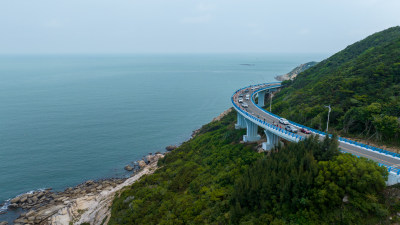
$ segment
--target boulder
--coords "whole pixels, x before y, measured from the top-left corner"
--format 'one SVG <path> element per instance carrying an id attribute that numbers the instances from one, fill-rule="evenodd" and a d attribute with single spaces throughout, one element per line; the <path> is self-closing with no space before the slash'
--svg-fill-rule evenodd
<path id="1" fill-rule="evenodd" d="M 348 195 L 345 195 L 342 200 L 344 202 L 342 203 L 346 203 L 350 200 L 349 199 Z"/>
<path id="2" fill-rule="evenodd" d="M 155 157 L 155 154 L 154 156 L 152 155 L 147 155 L 146 158 L 147 162 L 150 163 L 154 161 Z"/>
<path id="3" fill-rule="evenodd" d="M 44 192 L 40 192 L 37 194 L 37 198 L 42 198 L 40 197 L 44 196 Z"/>
<path id="4" fill-rule="evenodd" d="M 34 196 L 31 198 L 33 202 L 37 202 L 38 200 L 39 199 L 35 196 Z"/>
<path id="5" fill-rule="evenodd" d="M 24 215 L 25 217 L 29 217 L 33 215 L 35 212 L 36 211 L 32 210 L 30 211 Z M 22 217 L 22 214 L 21 215 Z"/>
<path id="6" fill-rule="evenodd" d="M 1 223 L 0 221 L 0 225 L 8 225 L 8 222 L 6 221 L 2 221 Z"/>
<path id="7" fill-rule="evenodd" d="M 178 147 L 175 145 L 169 145 L 171 146 L 167 146 L 166 149 L 167 151 L 171 151 L 176 149 Z"/>
<path id="8" fill-rule="evenodd" d="M 18 204 L 14 203 L 13 203 L 8 206 L 10 209 L 14 209 L 18 208 Z"/>
<path id="9" fill-rule="evenodd" d="M 129 165 L 127 165 L 123 168 L 128 171 L 132 171 L 133 169 L 134 168 Z"/>
<path id="10" fill-rule="evenodd" d="M 16 197 L 9 202 L 13 203 L 18 203 L 20 201 L 21 197 L 22 196 L 17 196 L 19 197 Z"/>
<path id="11" fill-rule="evenodd" d="M 22 224 L 26 224 L 30 222 L 26 219 L 24 218 L 19 218 L 15 220 L 14 219 L 14 224 L 21 223 Z"/>
<path id="12" fill-rule="evenodd" d="M 27 196 L 22 196 L 20 200 L 21 203 L 25 203 L 27 200 Z"/>
<path id="13" fill-rule="evenodd" d="M 140 160 L 142 161 L 139 161 L 139 166 L 140 168 L 144 168 L 147 164 L 146 163 L 144 160 Z"/>
<path id="14" fill-rule="evenodd" d="M 130 196 L 126 198 L 123 202 L 125 204 L 133 200 L 134 200 L 135 197 L 134 196 Z"/>

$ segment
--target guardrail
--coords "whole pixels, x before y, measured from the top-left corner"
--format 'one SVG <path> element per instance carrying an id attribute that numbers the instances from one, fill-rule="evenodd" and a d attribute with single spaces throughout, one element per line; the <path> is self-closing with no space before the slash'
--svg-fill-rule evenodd
<path id="1" fill-rule="evenodd" d="M 396 158 L 400 158 L 400 154 L 392 152 L 382 149 L 371 146 L 354 141 L 345 138 L 339 137 L 338 136 L 338 141 L 349 144 L 366 149 L 367 150 L 373 151 L 379 153 L 391 156 Z M 252 101 L 255 106 L 272 116 L 278 119 L 282 118 L 260 107 L 256 104 L 255 104 L 253 96 L 254 94 L 264 90 L 269 89 L 272 87 L 280 86 L 282 85 L 275 85 L 277 86 L 272 86 L 260 89 L 254 92 L 253 93 L 251 97 L 252 97 Z M 325 132 L 319 131 L 291 121 L 289 121 L 291 124 L 299 128 L 302 128 L 310 130 L 312 132 L 321 136 L 325 136 L 327 135 Z M 332 137 L 332 134 L 328 134 L 329 137 Z"/>
<path id="2" fill-rule="evenodd" d="M 251 87 L 265 85 L 277 84 L 279 85 L 270 86 L 259 89 L 253 92 L 251 96 L 251 100 L 254 105 L 263 111 L 271 116 L 277 118 L 275 119 L 280 119 L 281 117 L 266 110 L 257 105 L 254 101 L 253 95 L 257 93 L 268 89 L 281 87 L 281 82 L 272 82 L 270 83 L 265 83 L 247 86 L 242 88 L 235 91 L 231 98 L 232 103 L 236 109 L 243 113 L 248 117 L 262 124 L 283 134 L 296 138 L 300 140 L 304 140 L 305 138 L 299 135 L 289 132 L 284 129 L 278 127 L 265 122 L 243 110 L 234 102 L 234 95 L 243 90 Z M 382 154 L 396 158 L 400 158 L 400 154 L 392 152 L 382 149 L 371 146 L 347 139 L 346 138 L 338 137 L 338 141 L 344 143 L 352 145 Z M 322 136 L 328 135 L 324 132 L 316 130 L 294 122 L 292 121 L 288 121 L 293 125 L 299 128 L 303 128 L 309 130 L 315 134 Z M 382 163 L 377 163 L 381 166 L 385 166 L 388 170 L 390 172 L 400 175 L 400 170 Z M 332 137 L 332 134 L 328 134 L 329 137 Z M 361 157 L 356 155 L 354 156 Z M 343 150 L 340 151 L 344 152 Z"/>
<path id="3" fill-rule="evenodd" d="M 276 83 L 278 83 L 280 84 L 280 82 L 274 82 L 272 83 L 266 83 L 254 85 L 252 85 L 242 88 L 238 90 L 232 95 L 231 99 L 232 103 L 237 110 L 241 112 L 249 118 L 269 128 L 281 133 L 283 136 L 287 136 L 287 138 L 293 139 L 304 140 L 305 138 L 299 135 L 295 134 L 291 132 L 286 131 L 286 130 L 270 124 L 250 114 L 242 109 L 237 105 L 235 103 L 233 98 L 235 94 L 236 94 L 242 90 L 250 87 L 264 85 L 268 85 Z M 280 87 L 281 85 L 276 85 L 274 86 L 270 86 L 263 89 L 270 89 L 276 87 Z M 253 96 L 255 94 L 253 93 L 251 97 L 254 104 Z M 278 116 L 274 115 L 272 115 L 276 117 Z"/>
<path id="4" fill-rule="evenodd" d="M 389 173 L 394 173 L 392 174 L 400 175 L 400 169 L 395 168 L 382 163 L 378 163 L 378 166 L 383 166 L 387 168 Z M 355 154 L 349 153 L 339 148 L 342 153 L 346 153 L 351 154 L 359 158 L 360 158 L 360 156 Z"/>

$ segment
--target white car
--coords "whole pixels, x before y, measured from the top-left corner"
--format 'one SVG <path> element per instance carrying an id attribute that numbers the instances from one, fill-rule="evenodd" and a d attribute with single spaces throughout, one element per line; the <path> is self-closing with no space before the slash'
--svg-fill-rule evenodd
<path id="1" fill-rule="evenodd" d="M 289 125 L 285 127 L 285 131 L 286 130 L 290 132 L 297 133 L 298 131 L 296 128 L 290 125 Z"/>
<path id="2" fill-rule="evenodd" d="M 242 107 L 247 108 L 248 106 L 248 104 L 246 103 L 244 103 L 243 102 Z"/>
<path id="3" fill-rule="evenodd" d="M 245 99 L 248 100 L 249 100 L 250 96 L 251 95 L 247 94 L 246 95 Z"/>
<path id="4" fill-rule="evenodd" d="M 279 123 L 286 125 L 289 125 L 290 124 L 289 121 L 284 118 L 280 118 L 279 121 Z"/>
<path id="5" fill-rule="evenodd" d="M 239 103 L 243 103 L 243 98 L 239 98 L 238 101 Z"/>

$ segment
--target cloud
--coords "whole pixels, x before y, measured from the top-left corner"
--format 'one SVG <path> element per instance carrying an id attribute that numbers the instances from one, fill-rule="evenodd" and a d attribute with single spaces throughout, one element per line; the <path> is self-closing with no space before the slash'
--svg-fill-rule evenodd
<path id="1" fill-rule="evenodd" d="M 185 24 L 198 24 L 207 23 L 211 21 L 212 20 L 212 16 L 209 14 L 205 14 L 207 15 L 202 15 L 198 16 L 190 17 L 183 18 L 181 22 Z"/>

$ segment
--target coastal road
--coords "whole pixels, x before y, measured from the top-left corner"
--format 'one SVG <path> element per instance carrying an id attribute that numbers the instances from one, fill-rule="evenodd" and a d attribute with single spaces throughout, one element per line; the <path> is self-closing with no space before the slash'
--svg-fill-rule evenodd
<path id="1" fill-rule="evenodd" d="M 249 87 L 239 91 L 232 96 L 234 104 L 243 110 L 247 112 L 257 118 L 270 124 L 275 124 L 279 127 L 283 129 L 285 128 L 285 125 L 279 123 L 279 119 L 275 117 L 266 112 L 266 110 L 262 109 L 255 105 L 250 96 L 249 100 L 244 99 L 247 93 L 251 96 L 256 96 L 252 94 L 258 91 L 257 89 L 251 90 L 253 89 Z M 345 142 L 339 141 L 339 148 L 343 151 L 357 156 L 364 157 L 393 168 L 396 170 L 400 169 L 400 158 L 382 153 L 377 152 L 363 147 L 351 144 Z M 239 101 L 238 103 L 239 95 L 243 95 L 243 101 L 249 105 L 245 109 Z M 258 88 L 266 88 L 276 86 L 276 82 L 275 84 L 265 84 L 261 86 L 252 86 Z M 291 124 L 299 130 L 297 134 L 303 137 L 310 136 L 306 134 L 300 132 L 300 128 Z M 319 138 L 322 140 L 324 136 L 319 135 Z"/>

